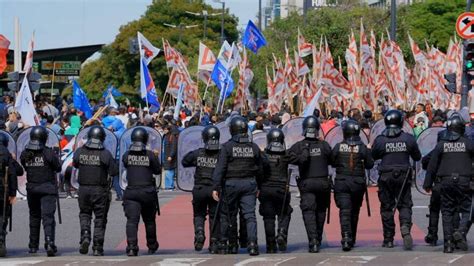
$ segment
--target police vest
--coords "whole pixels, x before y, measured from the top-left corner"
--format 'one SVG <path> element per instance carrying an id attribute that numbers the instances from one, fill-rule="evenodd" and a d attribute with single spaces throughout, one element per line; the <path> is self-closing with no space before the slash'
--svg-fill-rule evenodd
<path id="1" fill-rule="evenodd" d="M 308 140 L 304 139 L 300 144 L 302 146 L 307 146 L 309 154 L 309 158 L 308 162 L 302 165 L 299 165 L 300 176 L 302 179 L 311 178 L 328 178 L 328 156 L 330 151 L 326 151 L 325 146 L 325 142 L 317 140 L 313 141 L 314 140 Z"/>
<path id="2" fill-rule="evenodd" d="M 199 149 L 198 155 L 196 159 L 196 168 L 195 172 L 194 181 L 195 185 L 213 185 L 212 175 L 217 163 L 219 152 L 208 152 L 204 149 Z"/>
<path id="3" fill-rule="evenodd" d="M 43 151 L 35 152 L 34 151 L 34 155 L 31 159 L 24 162 L 24 167 L 27 173 L 27 182 L 34 184 L 41 184 L 50 182 L 51 183 L 55 183 L 55 174 L 49 165 L 46 157 Z M 29 152 L 28 150 L 23 152 Z"/>
<path id="4" fill-rule="evenodd" d="M 363 161 L 365 157 L 363 153 L 365 150 L 364 146 L 360 144 L 352 146 L 343 142 L 338 145 L 337 155 L 336 170 L 337 174 L 353 176 L 365 176 L 365 169 Z"/>
<path id="5" fill-rule="evenodd" d="M 79 170 L 78 179 L 79 185 L 100 186 L 104 186 L 108 185 L 108 175 L 107 171 L 108 167 L 102 159 L 103 156 L 102 153 L 105 150 L 102 150 L 84 148 L 80 150 L 79 159 L 79 164 L 78 168 Z"/>
<path id="6" fill-rule="evenodd" d="M 268 186 L 276 185 L 281 186 L 281 185 L 285 186 L 287 182 L 288 176 L 288 158 L 285 153 L 272 153 L 266 150 L 266 155 L 268 163 L 269 171 L 268 178 L 264 180 L 263 185 L 270 185 Z"/>
<path id="7" fill-rule="evenodd" d="M 239 143 L 232 141 L 226 143 L 229 145 L 224 145 L 224 148 L 229 156 L 228 159 L 228 164 L 226 176 L 227 179 L 232 178 L 247 178 L 256 177 L 258 170 L 258 166 L 256 163 L 256 159 L 260 151 L 258 147 L 252 143 Z"/>
<path id="8" fill-rule="evenodd" d="M 145 151 L 146 152 L 140 151 L 142 152 L 130 152 L 126 154 L 127 166 L 127 176 L 128 186 L 155 186 L 155 180 L 153 177 L 153 173 L 151 167 L 151 160 L 149 152 Z"/>
<path id="9" fill-rule="evenodd" d="M 453 174 L 458 174 L 459 176 L 463 176 L 470 177 L 472 172 L 472 161 L 469 150 L 468 143 L 464 137 L 463 137 L 456 141 L 448 142 L 444 141 L 440 143 L 442 151 L 442 153 L 440 156 L 440 164 L 438 168 L 437 175 L 441 177 L 446 176 L 450 176 Z"/>

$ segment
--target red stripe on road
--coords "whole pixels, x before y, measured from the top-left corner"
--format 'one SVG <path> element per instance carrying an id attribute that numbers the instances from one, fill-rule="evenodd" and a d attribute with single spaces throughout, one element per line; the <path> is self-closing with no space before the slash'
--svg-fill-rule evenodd
<path id="1" fill-rule="evenodd" d="M 377 188 L 375 187 L 369 187 L 369 196 L 371 212 L 371 217 L 368 218 L 365 197 L 360 211 L 356 246 L 380 246 L 383 240 L 383 232 L 380 211 L 380 203 L 378 199 Z M 340 246 L 341 237 L 341 233 L 339 219 L 339 209 L 337 208 L 333 197 L 332 196 L 330 224 L 325 226 L 325 233 L 327 244 L 330 246 Z M 411 233 L 415 244 L 424 244 L 424 239 L 425 233 L 415 224 L 413 223 Z M 395 213 L 396 235 L 395 239 L 400 239 L 398 212 Z M 397 241 L 399 245 L 402 242 Z"/>
<path id="2" fill-rule="evenodd" d="M 193 223 L 192 196 L 190 195 L 180 195 L 182 196 L 177 196 L 161 208 L 161 216 L 156 217 L 158 241 L 160 245 L 159 250 L 174 249 L 193 249 L 194 229 Z M 140 249 L 146 250 L 146 237 L 144 224 L 140 222 L 138 234 L 138 241 Z M 125 238 L 116 248 L 118 250 L 125 250 L 127 243 Z"/>

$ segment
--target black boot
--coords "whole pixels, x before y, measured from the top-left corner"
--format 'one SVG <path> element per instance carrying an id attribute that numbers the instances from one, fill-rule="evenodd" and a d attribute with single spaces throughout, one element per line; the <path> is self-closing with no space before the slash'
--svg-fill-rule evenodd
<path id="1" fill-rule="evenodd" d="M 99 245 L 95 243 L 94 244 L 92 248 L 93 250 L 93 256 L 104 256 L 104 252 L 103 247 L 102 245 Z"/>
<path id="2" fill-rule="evenodd" d="M 47 236 L 45 240 L 45 247 L 47 254 L 48 258 L 49 257 L 55 256 L 57 252 L 57 248 L 54 243 L 54 241 L 50 238 L 52 237 Z"/>
<path id="3" fill-rule="evenodd" d="M 309 252 L 312 253 L 318 253 L 320 248 L 320 242 L 316 239 L 311 239 L 309 242 Z"/>
<path id="4" fill-rule="evenodd" d="M 462 233 L 458 231 L 455 231 L 453 234 L 453 238 L 455 245 L 463 251 L 467 251 L 468 249 L 468 245 L 466 239 Z"/>
<path id="5" fill-rule="evenodd" d="M 90 232 L 86 230 L 82 232 L 81 235 L 80 249 L 79 250 L 80 254 L 87 254 L 88 252 L 89 247 L 90 243 Z"/>
<path id="6" fill-rule="evenodd" d="M 238 242 L 229 242 L 228 246 L 228 250 L 227 253 L 230 254 L 238 254 L 238 251 L 239 247 L 237 243 Z"/>
<path id="7" fill-rule="evenodd" d="M 209 246 L 209 250 L 210 254 L 218 254 L 219 248 L 217 239 L 213 238 L 211 238 Z"/>
<path id="8" fill-rule="evenodd" d="M 159 243 L 157 242 L 153 243 L 155 244 L 148 244 L 148 254 L 150 255 L 155 254 L 159 247 Z"/>
<path id="9" fill-rule="evenodd" d="M 30 254 L 34 254 L 37 253 L 38 249 L 38 246 L 30 243 L 29 246 L 29 252 Z"/>
<path id="10" fill-rule="evenodd" d="M 204 231 L 200 230 L 195 233 L 194 244 L 195 251 L 201 251 L 204 245 L 205 240 L 205 236 Z"/>
<path id="11" fill-rule="evenodd" d="M 425 236 L 424 241 L 425 239 L 425 243 L 429 244 L 431 246 L 437 246 L 437 242 L 438 238 L 437 235 L 431 232 L 427 232 L 429 233 Z"/>
<path id="12" fill-rule="evenodd" d="M 454 242 L 453 244 L 452 240 L 446 240 L 444 244 L 444 248 L 443 252 L 446 253 L 453 253 L 454 251 Z"/>
<path id="13" fill-rule="evenodd" d="M 257 242 L 252 241 L 247 245 L 247 249 L 250 256 L 255 256 L 259 255 L 259 251 Z"/>
<path id="14" fill-rule="evenodd" d="M 341 242 L 342 246 L 342 250 L 345 251 L 350 251 L 352 248 L 352 240 L 349 233 L 344 231 L 342 240 Z"/>
<path id="15" fill-rule="evenodd" d="M 0 236 L 0 257 L 5 257 L 7 253 L 5 239 L 5 235 L 3 234 L 1 235 Z"/>
<path id="16" fill-rule="evenodd" d="M 266 253 L 268 254 L 272 254 L 277 253 L 277 251 L 276 242 L 274 238 L 267 238 L 266 241 Z"/>
<path id="17" fill-rule="evenodd" d="M 412 250 L 413 245 L 413 241 L 412 237 L 410 233 L 410 225 L 406 225 L 406 224 L 401 226 L 401 233 L 403 240 L 404 249 L 407 250 Z"/>
<path id="18" fill-rule="evenodd" d="M 128 245 L 126 249 L 126 252 L 127 256 L 137 256 L 138 254 L 138 246 L 134 245 Z"/>
<path id="19" fill-rule="evenodd" d="M 382 247 L 387 248 L 392 248 L 394 247 L 393 238 L 385 238 L 383 241 Z"/>
<path id="20" fill-rule="evenodd" d="M 279 228 L 278 233 L 276 240 L 278 245 L 278 249 L 281 251 L 286 251 L 287 249 L 287 233 L 285 229 L 280 229 Z"/>
<path id="21" fill-rule="evenodd" d="M 218 246 L 218 254 L 223 255 L 227 254 L 228 250 L 228 248 L 227 241 L 221 241 L 223 240 L 219 241 Z"/>

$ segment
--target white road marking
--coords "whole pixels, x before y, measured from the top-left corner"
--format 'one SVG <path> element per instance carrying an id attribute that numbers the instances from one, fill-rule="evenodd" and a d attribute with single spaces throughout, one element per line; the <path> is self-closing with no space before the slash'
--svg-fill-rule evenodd
<path id="1" fill-rule="evenodd" d="M 318 265 L 320 265 L 324 264 L 329 261 L 330 261 L 329 257 L 328 259 L 326 259 L 318 263 Z"/>
<path id="2" fill-rule="evenodd" d="M 426 206 L 414 206 L 411 208 L 416 209 L 426 209 L 430 207 Z"/>
<path id="3" fill-rule="evenodd" d="M 447 262 L 450 264 L 452 264 L 453 263 L 464 256 L 465 255 L 455 255 L 456 258 L 453 259 Z"/>
<path id="4" fill-rule="evenodd" d="M 257 258 L 250 258 L 242 261 L 234 265 L 237 266 L 243 266 L 248 264 L 257 263 L 260 265 L 278 265 L 282 263 L 296 258 L 296 257 L 261 257 Z"/>
<path id="5" fill-rule="evenodd" d="M 212 258 L 166 258 L 161 261 L 152 264 L 150 265 L 157 266 L 165 265 L 170 266 L 194 266 L 204 262 Z"/>
<path id="6" fill-rule="evenodd" d="M 18 260 L 14 259 L 10 260 L 6 259 L 8 260 L 2 260 L 0 263 L 0 265 L 10 265 L 8 266 L 15 265 L 31 265 L 44 262 L 44 260 L 27 260 L 21 261 L 23 260 Z"/>

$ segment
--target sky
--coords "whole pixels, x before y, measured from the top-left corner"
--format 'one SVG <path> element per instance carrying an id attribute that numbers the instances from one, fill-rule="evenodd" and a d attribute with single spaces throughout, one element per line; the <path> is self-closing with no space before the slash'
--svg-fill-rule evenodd
<path id="1" fill-rule="evenodd" d="M 27 50 L 28 44 L 34 30 L 35 32 L 35 50 L 98 44 L 107 44 L 112 42 L 119 31 L 120 26 L 137 19 L 143 14 L 152 0 L 0 0 L 0 33 L 7 37 L 11 42 L 10 48 L 14 49 L 14 18 L 19 17 L 21 29 L 21 36 L 22 50 Z M 245 27 L 249 19 L 255 19 L 258 8 L 258 0 L 226 0 L 226 7 L 239 18 L 239 27 Z M 221 8 L 222 4 L 209 0 L 205 1 L 217 8 Z"/>

